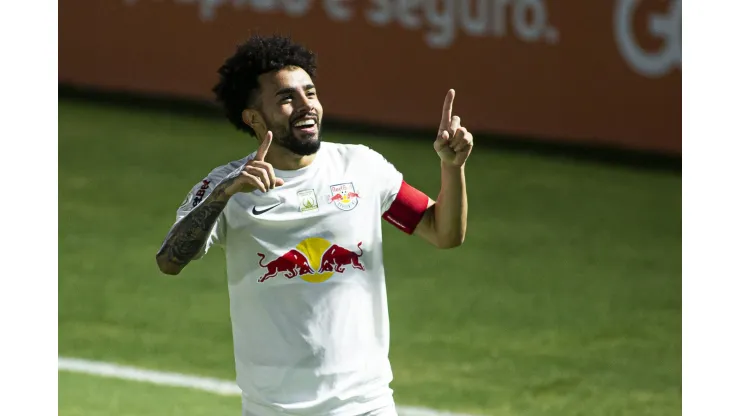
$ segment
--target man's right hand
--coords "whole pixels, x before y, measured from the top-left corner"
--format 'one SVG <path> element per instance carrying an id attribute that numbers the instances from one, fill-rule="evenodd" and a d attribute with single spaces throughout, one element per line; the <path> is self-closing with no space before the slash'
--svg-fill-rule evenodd
<path id="1" fill-rule="evenodd" d="M 264 161 L 266 155 L 272 142 L 273 134 L 269 130 L 258 149 L 255 158 L 249 161 L 242 167 L 240 171 L 224 180 L 225 189 L 224 193 L 229 197 L 241 192 L 248 193 L 258 189 L 265 192 L 276 187 L 284 185 L 283 179 L 276 177 L 272 165 Z"/>
<path id="2" fill-rule="evenodd" d="M 240 169 L 235 171 L 219 183 L 209 196 L 172 227 L 156 257 L 158 266 L 163 273 L 171 275 L 178 275 L 184 267 L 199 254 L 207 242 L 210 233 L 231 197 L 240 192 L 250 193 L 257 189 L 265 192 L 278 186 L 284 185 L 284 181 L 276 177 L 272 166 L 264 161 L 274 136 L 269 131 L 256 152 L 255 158 L 249 161 Z"/>

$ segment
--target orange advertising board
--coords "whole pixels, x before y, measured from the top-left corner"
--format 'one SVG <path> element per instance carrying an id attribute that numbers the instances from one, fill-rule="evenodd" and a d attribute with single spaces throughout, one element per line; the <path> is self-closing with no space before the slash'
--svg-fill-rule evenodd
<path id="1" fill-rule="evenodd" d="M 457 89 L 456 111 L 470 131 L 599 144 L 681 154 L 681 0 L 320 0 L 79 0 L 62 4 L 59 11 L 59 82 L 64 84 L 210 100 L 218 66 L 252 33 L 288 33 L 317 52 L 319 69 L 316 81 L 327 117 L 393 127 L 436 128 L 447 88 Z"/>

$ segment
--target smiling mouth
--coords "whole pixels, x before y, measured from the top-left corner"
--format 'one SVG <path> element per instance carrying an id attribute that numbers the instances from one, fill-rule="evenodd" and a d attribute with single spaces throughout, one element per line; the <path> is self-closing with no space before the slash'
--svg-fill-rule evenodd
<path id="1" fill-rule="evenodd" d="M 316 131 L 318 123 L 314 118 L 302 118 L 292 124 L 292 127 L 302 132 L 311 133 Z"/>

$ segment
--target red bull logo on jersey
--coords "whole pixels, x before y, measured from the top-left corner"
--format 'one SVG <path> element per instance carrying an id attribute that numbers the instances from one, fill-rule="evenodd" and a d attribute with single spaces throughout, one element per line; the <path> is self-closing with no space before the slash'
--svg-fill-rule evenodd
<path id="1" fill-rule="evenodd" d="M 259 263 L 260 267 L 267 269 L 265 273 L 258 281 L 263 282 L 268 279 L 276 276 L 282 272 L 286 278 L 291 279 L 300 275 L 313 274 L 314 270 L 310 265 L 305 255 L 299 251 L 293 249 L 279 257 L 266 264 L 262 264 L 266 256 L 261 253 L 257 253 L 260 258 Z"/>
<path id="2" fill-rule="evenodd" d="M 259 266 L 265 271 L 257 281 L 261 283 L 271 278 L 280 277 L 291 279 L 298 277 L 305 281 L 312 283 L 320 283 L 329 279 L 336 273 L 343 273 L 349 269 L 365 271 L 365 267 L 361 260 L 363 253 L 361 241 L 354 248 L 346 248 L 321 238 L 309 238 L 304 240 L 293 249 L 275 259 L 265 263 L 266 256 L 261 253 L 256 253 L 260 257 Z"/>
<path id="3" fill-rule="evenodd" d="M 330 187 L 329 202 L 334 204 L 338 208 L 342 210 L 347 211 L 354 209 L 357 204 L 358 204 L 360 195 L 356 191 L 354 188 L 353 183 L 342 183 L 344 184 L 333 185 Z"/>

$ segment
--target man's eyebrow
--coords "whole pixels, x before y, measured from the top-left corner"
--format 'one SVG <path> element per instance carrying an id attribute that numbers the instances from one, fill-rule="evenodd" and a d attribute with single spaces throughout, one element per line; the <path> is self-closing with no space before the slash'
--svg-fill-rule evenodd
<path id="1" fill-rule="evenodd" d="M 287 87 L 281 89 L 276 92 L 275 96 L 296 92 L 296 88 L 291 87 Z M 303 87 L 304 90 L 308 90 L 313 89 L 316 87 L 312 84 L 308 84 Z"/>

